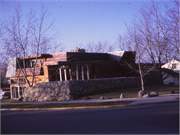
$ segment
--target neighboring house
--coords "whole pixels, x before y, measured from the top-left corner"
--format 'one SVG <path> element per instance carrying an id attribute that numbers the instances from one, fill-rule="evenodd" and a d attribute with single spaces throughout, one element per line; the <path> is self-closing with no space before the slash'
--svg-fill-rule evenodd
<path id="1" fill-rule="evenodd" d="M 179 85 L 179 77 L 180 65 L 180 61 L 176 60 L 171 60 L 171 61 L 161 66 L 163 72 L 163 76 L 164 80 L 163 79 L 164 84 L 166 84 Z"/>
<path id="2" fill-rule="evenodd" d="M 104 53 L 85 53 L 84 49 L 75 48 L 77 49 L 71 50 L 69 52 L 63 52 L 52 54 L 39 54 L 37 63 L 35 66 L 35 73 L 33 85 L 43 82 L 57 81 L 78 80 L 83 80 L 103 78 L 110 78 L 119 77 L 130 76 L 129 71 L 131 70 L 122 65 L 123 61 L 128 61 L 128 63 L 133 64 L 135 63 L 135 52 L 120 51 Z M 26 72 L 28 81 L 31 83 L 32 77 L 32 73 L 36 59 L 36 55 L 31 55 L 24 58 L 13 58 L 9 59 L 8 69 L 7 70 L 6 77 L 10 77 L 10 82 L 11 98 L 19 98 L 23 95 L 23 91 L 25 87 L 29 87 L 27 83 L 24 76 L 24 72 Z M 25 69 L 23 66 L 23 59 L 25 59 Z"/>

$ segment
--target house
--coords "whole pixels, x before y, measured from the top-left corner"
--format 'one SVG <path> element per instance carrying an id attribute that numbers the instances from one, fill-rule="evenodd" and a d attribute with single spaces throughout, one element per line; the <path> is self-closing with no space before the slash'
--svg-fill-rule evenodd
<path id="1" fill-rule="evenodd" d="M 63 52 L 51 54 L 39 54 L 37 58 L 37 63 L 35 64 L 36 60 L 36 55 L 29 56 L 17 58 L 10 58 L 9 61 L 6 76 L 10 78 L 10 82 L 11 98 L 18 99 L 23 95 L 24 88 L 28 87 L 27 80 L 32 85 L 32 74 L 35 65 L 33 87 L 37 83 L 45 82 L 58 81 L 81 80 L 95 79 L 104 78 L 112 78 L 117 77 L 130 76 L 129 71 L 131 70 L 120 64 L 124 61 L 134 64 L 135 62 L 135 52 L 124 51 L 120 51 L 104 53 L 86 53 L 84 49 L 77 48 L 75 49 L 69 51 L 71 52 Z M 25 74 L 28 76 L 26 81 Z"/>
<path id="2" fill-rule="evenodd" d="M 166 84 L 179 85 L 179 77 L 180 65 L 180 61 L 176 60 L 171 60 L 170 62 L 166 63 L 165 64 L 161 66 L 163 72 L 163 76 L 164 80 L 163 79 L 164 84 Z"/>

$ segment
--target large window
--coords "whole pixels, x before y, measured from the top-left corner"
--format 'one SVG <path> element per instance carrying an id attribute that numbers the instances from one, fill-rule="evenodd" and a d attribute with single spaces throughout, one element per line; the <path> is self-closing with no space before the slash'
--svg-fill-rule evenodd
<path id="1" fill-rule="evenodd" d="M 26 60 L 26 68 L 34 67 L 36 62 L 35 58 L 34 60 Z M 40 62 L 40 60 L 37 60 L 37 64 L 41 63 Z"/>
<path id="2" fill-rule="evenodd" d="M 18 79 L 11 79 L 11 84 L 19 84 L 17 83 L 22 84 L 26 83 L 25 78 L 20 78 Z"/>
<path id="3" fill-rule="evenodd" d="M 22 84 L 26 83 L 25 78 L 19 78 L 19 83 Z"/>
<path id="4" fill-rule="evenodd" d="M 11 84 L 17 84 L 18 83 L 18 79 L 11 79 Z"/>

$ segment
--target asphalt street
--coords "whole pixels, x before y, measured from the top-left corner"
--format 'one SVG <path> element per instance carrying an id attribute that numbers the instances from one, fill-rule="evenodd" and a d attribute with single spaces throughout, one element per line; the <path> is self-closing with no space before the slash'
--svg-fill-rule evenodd
<path id="1" fill-rule="evenodd" d="M 114 108 L 79 109 L 71 110 L 49 110 L 27 111 L 1 111 L 1 133 L 4 134 L 179 134 L 179 102 L 172 102 L 170 103 L 159 103 L 149 104 L 137 106 L 129 106 Z"/>

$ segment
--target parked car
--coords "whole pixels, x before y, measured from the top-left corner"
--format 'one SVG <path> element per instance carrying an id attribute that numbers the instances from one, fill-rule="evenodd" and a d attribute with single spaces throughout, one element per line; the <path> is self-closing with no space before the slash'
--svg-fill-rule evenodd
<path id="1" fill-rule="evenodd" d="M 3 88 L 5 89 L 0 89 L 0 99 L 6 98 L 10 98 L 10 88 Z"/>

